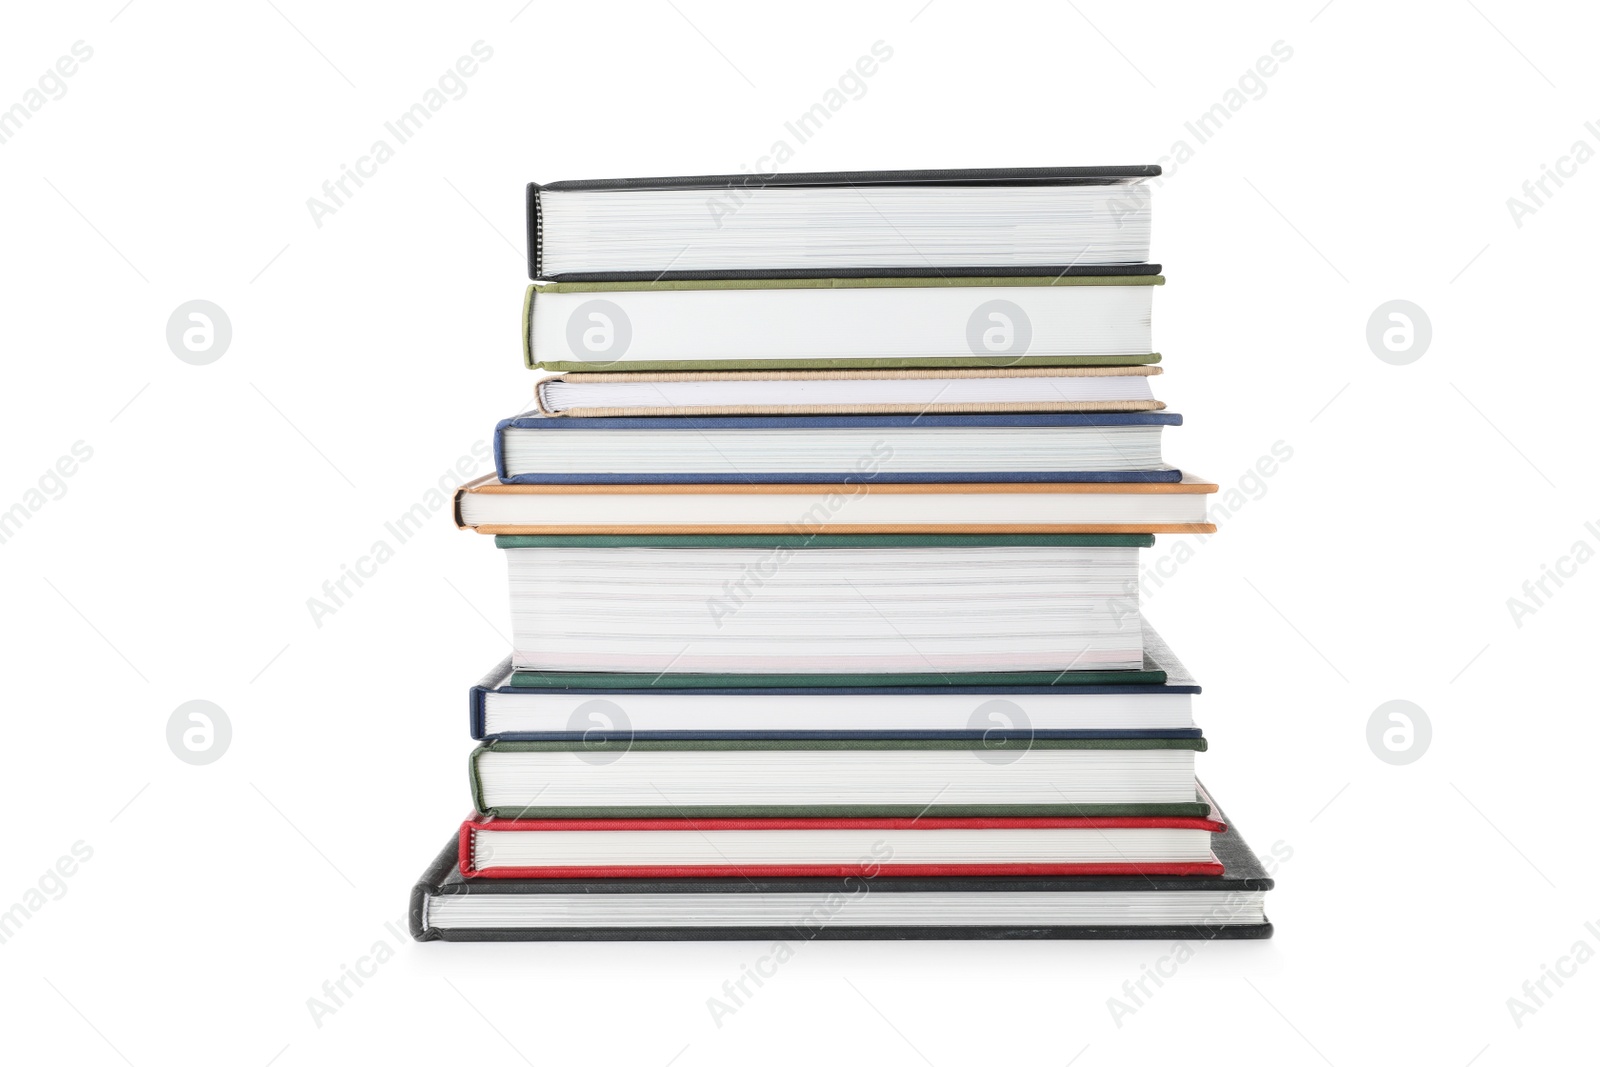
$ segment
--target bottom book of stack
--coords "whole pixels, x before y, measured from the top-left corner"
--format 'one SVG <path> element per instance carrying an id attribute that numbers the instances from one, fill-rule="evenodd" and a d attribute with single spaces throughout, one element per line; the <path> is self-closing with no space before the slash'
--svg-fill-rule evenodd
<path id="1" fill-rule="evenodd" d="M 873 819 L 500 819 L 474 815 L 414 886 L 410 908 L 411 932 L 416 939 L 444 941 L 758 939 L 1258 939 L 1272 936 L 1263 901 L 1274 882 L 1202 786 L 1196 794 L 1211 816 Z"/>

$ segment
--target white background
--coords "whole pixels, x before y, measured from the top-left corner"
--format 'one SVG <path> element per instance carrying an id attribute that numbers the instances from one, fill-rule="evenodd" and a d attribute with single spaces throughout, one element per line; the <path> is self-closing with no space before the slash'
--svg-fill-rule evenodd
<path id="1" fill-rule="evenodd" d="M 1600 963 L 1586 963 L 1518 1027 L 1506 1001 L 1594 932 L 1592 651 L 1600 565 L 1584 566 L 1518 626 L 1506 602 L 1581 539 L 1600 548 L 1588 401 L 1595 390 L 1592 245 L 1600 162 L 1582 167 L 1517 226 L 1505 202 L 1581 138 L 1597 149 L 1592 12 L 1503 2 L 1162 4 L 746 3 L 347 5 L 101 0 L 11 10 L 0 42 L 0 108 L 12 105 L 80 39 L 94 54 L 0 150 L 6 374 L 0 510 L 20 501 L 78 440 L 94 453 L 0 550 L 8 652 L 0 911 L 21 901 L 78 841 L 94 852 L 0 949 L 6 1059 L 93 1063 L 576 1062 L 1031 1062 L 1516 1063 L 1588 1049 Z M 517 345 L 525 181 L 740 170 L 781 139 L 796 149 L 787 170 L 1136 163 L 1191 149 L 1155 192 L 1160 395 L 1189 421 L 1166 438 L 1169 458 L 1232 487 L 1280 440 L 1294 455 L 1150 598 L 1148 613 L 1205 685 L 1203 776 L 1259 852 L 1292 850 L 1269 902 L 1274 941 L 1204 945 L 1131 1014 L 1115 1019 L 1107 1001 L 1173 950 L 1164 943 L 807 943 L 719 1027 L 706 1002 L 772 947 L 759 944 L 421 945 L 395 940 L 410 886 L 467 810 L 465 688 L 506 651 L 505 570 L 488 540 L 456 531 L 443 511 L 319 628 L 306 602 L 371 544 L 531 391 Z M 480 39 L 493 59 L 319 229 L 305 206 Z M 164 740 L 168 715 L 189 699 L 214 700 L 232 720 L 232 747 L 208 767 L 180 763 Z M 1388 699 L 1414 700 L 1433 721 L 1432 747 L 1410 766 L 1387 766 L 1367 748 L 1366 720 Z M 199 297 L 230 315 L 232 347 L 209 367 L 180 363 L 163 336 L 172 309 Z M 1380 362 L 1364 340 L 1373 308 L 1401 297 L 1432 318 L 1432 347 L 1408 367 Z M 894 56 L 803 146 L 784 130 L 881 39 Z M 1204 144 L 1187 128 L 1281 40 L 1294 55 Z M 318 1026 L 307 1001 L 382 940 L 393 957 Z"/>

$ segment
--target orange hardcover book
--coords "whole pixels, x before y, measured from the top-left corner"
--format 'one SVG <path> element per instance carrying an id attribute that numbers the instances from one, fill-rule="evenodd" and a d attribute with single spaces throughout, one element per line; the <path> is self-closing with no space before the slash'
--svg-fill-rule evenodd
<path id="1" fill-rule="evenodd" d="M 460 487 L 454 500 L 457 525 L 486 534 L 633 535 L 646 534 L 861 534 L 1214 533 L 1207 515 L 1208 498 L 1219 487 L 1199 477 L 1185 474 L 1180 482 L 885 483 L 794 484 L 504 484 L 489 474 Z"/>

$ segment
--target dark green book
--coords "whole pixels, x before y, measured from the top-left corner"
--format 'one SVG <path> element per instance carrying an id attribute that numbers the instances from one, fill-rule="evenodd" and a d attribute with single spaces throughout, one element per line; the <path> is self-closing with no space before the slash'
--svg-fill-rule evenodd
<path id="1" fill-rule="evenodd" d="M 911 548 L 945 547 L 956 548 L 1014 547 L 1153 547 L 1155 539 L 1153 534 L 1043 534 L 1039 533 L 991 534 L 929 533 L 925 534 L 663 534 L 619 535 L 495 535 L 495 544 L 500 549 L 541 548 L 791 549 L 796 550 Z"/>
<path id="2" fill-rule="evenodd" d="M 641 740 L 610 733 L 601 741 L 487 741 L 469 759 L 475 809 L 500 818 L 774 818 L 980 816 L 1207 816 L 1210 806 L 1195 795 L 1194 754 L 1207 748 L 1204 738 L 880 740 Z"/>
<path id="3" fill-rule="evenodd" d="M 1059 687 L 1124 685 L 1165 685 L 1168 673 L 1153 666 L 1148 658 L 1144 670 L 1028 672 L 878 673 L 799 674 L 789 673 L 683 673 L 575 672 L 520 670 L 512 672 L 510 685 L 517 688 L 575 690 L 752 689 L 947 687 Z"/>

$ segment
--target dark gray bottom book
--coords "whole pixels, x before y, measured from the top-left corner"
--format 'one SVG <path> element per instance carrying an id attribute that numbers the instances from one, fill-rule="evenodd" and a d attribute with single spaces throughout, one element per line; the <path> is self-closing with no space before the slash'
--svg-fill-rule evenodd
<path id="1" fill-rule="evenodd" d="M 871 855 L 863 858 L 861 875 L 841 878 L 522 879 L 464 878 L 458 869 L 458 843 L 453 837 L 412 890 L 409 916 L 412 935 L 421 941 L 906 940 L 1035 939 L 1261 939 L 1273 936 L 1263 903 L 1274 882 L 1232 824 L 1213 839 L 1213 851 L 1226 870 L 1217 876 L 945 877 L 934 878 L 877 876 Z"/>

